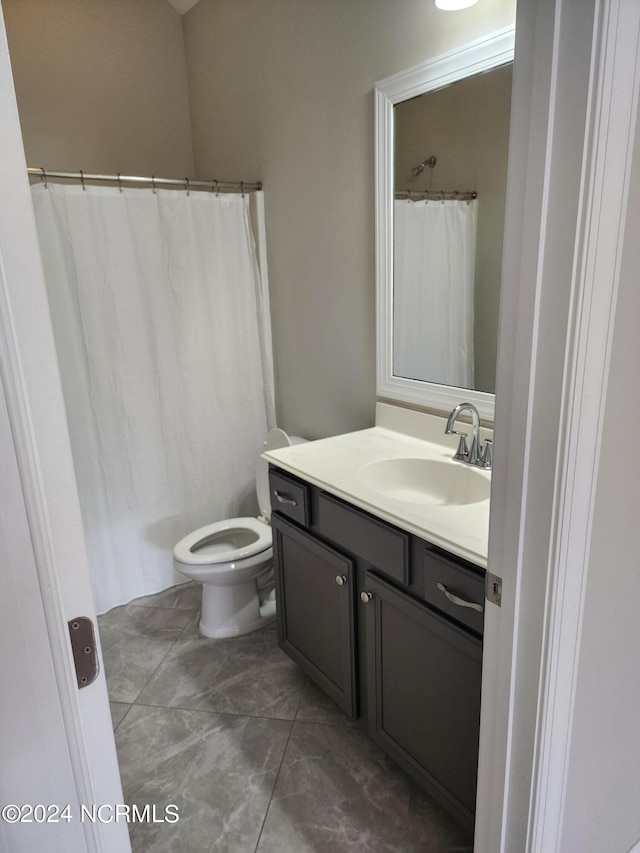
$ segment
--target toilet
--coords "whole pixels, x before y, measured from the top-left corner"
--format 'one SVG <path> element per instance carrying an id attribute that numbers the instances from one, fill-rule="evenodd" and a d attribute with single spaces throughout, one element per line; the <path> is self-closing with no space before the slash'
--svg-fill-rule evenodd
<path id="1" fill-rule="evenodd" d="M 271 509 L 267 462 L 259 458 L 256 475 L 256 490 L 261 514 L 258 518 L 241 517 L 219 521 L 202 527 L 187 535 L 176 544 L 173 554 L 175 568 L 184 575 L 203 584 L 202 611 L 199 625 L 200 633 L 209 638 L 225 638 L 242 635 L 257 630 L 275 619 L 275 596 L 274 592 L 272 534 L 270 523 Z M 304 442 L 300 437 L 289 437 L 282 429 L 272 429 L 263 441 L 263 451 L 272 450 Z"/>

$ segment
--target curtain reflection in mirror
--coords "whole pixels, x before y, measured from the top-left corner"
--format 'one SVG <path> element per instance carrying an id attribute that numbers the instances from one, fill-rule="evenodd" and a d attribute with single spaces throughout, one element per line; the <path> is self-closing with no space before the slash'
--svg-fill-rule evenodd
<path id="1" fill-rule="evenodd" d="M 474 282 L 478 200 L 413 201 L 408 199 L 394 201 L 393 365 L 393 372 L 397 376 L 474 389 Z"/>

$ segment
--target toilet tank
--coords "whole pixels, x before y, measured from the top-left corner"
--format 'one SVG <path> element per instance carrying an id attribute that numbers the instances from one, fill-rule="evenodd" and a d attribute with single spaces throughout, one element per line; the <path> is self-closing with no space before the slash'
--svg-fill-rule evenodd
<path id="1" fill-rule="evenodd" d="M 257 462 L 256 477 L 256 491 L 261 515 L 267 522 L 270 520 L 271 512 L 270 493 L 268 475 L 268 462 L 260 457 Z M 307 440 L 298 436 L 289 436 L 283 429 L 275 428 L 267 433 L 263 442 L 262 452 L 264 452 L 298 444 L 305 443 Z"/>

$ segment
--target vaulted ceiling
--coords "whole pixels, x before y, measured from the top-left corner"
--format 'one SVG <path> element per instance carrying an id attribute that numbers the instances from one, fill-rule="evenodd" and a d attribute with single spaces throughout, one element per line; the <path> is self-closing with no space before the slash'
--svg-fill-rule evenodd
<path id="1" fill-rule="evenodd" d="M 168 0 L 171 6 L 179 13 L 183 15 L 196 5 L 199 0 Z"/>

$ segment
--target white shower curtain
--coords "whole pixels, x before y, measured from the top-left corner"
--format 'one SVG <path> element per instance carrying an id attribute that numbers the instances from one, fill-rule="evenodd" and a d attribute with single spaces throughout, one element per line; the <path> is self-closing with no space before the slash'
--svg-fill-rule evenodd
<path id="1" fill-rule="evenodd" d="M 477 214 L 477 201 L 419 201 L 395 200 L 394 207 L 393 372 L 397 376 L 474 389 L 473 325 L 474 321 L 474 276 Z"/>
<path id="2" fill-rule="evenodd" d="M 249 218 L 249 198 L 241 195 L 98 187 L 35 185 L 32 190 L 70 431 L 97 612 L 186 580 L 172 568 L 172 547 L 182 536 L 201 525 L 238 514 L 254 487 L 255 466 L 265 432 L 274 425 L 273 378 L 266 269 L 260 276 Z"/>

